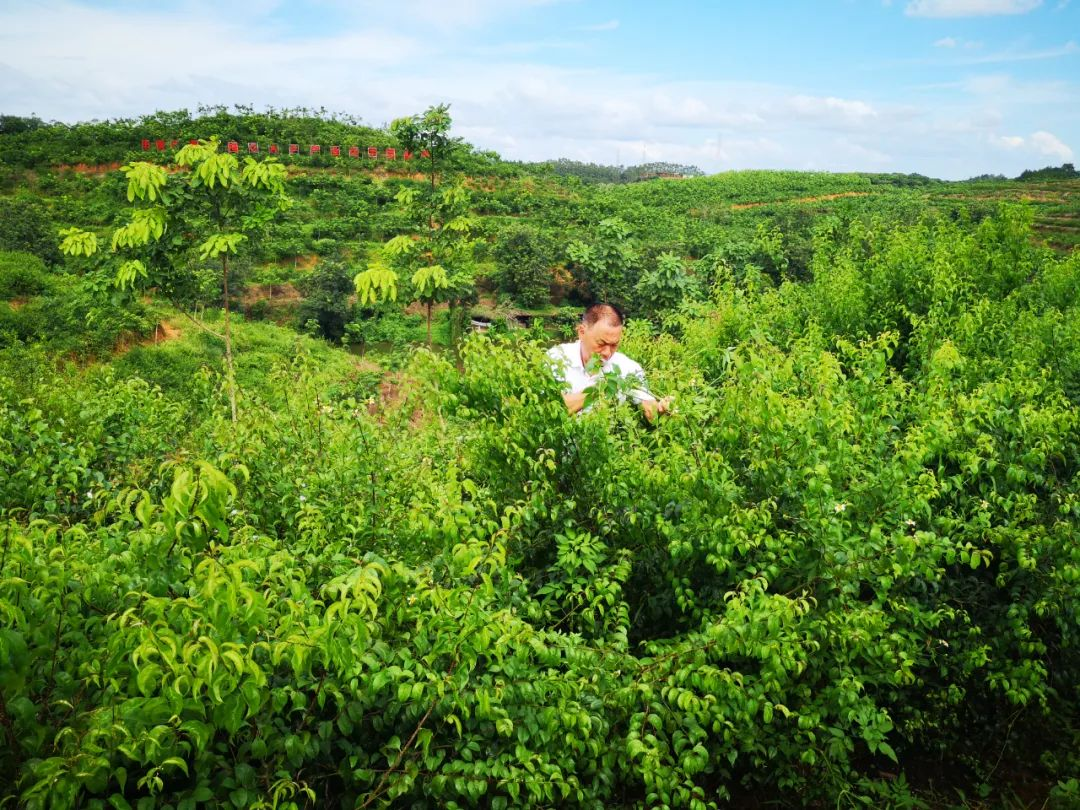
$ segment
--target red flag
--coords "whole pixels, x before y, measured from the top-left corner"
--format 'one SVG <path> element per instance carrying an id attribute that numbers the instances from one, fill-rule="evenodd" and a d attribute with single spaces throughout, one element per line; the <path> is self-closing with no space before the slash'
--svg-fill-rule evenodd
<path id="1" fill-rule="evenodd" d="M 165 148 L 165 141 L 162 139 L 156 139 L 155 144 L 157 151 L 163 151 Z"/>
<path id="2" fill-rule="evenodd" d="M 270 154 L 278 154 L 278 147 L 276 144 L 272 143 L 269 146 L 269 150 Z"/>
<path id="3" fill-rule="evenodd" d="M 359 146 L 350 146 L 348 152 L 349 157 L 354 158 L 359 158 Z"/>
<path id="4" fill-rule="evenodd" d="M 336 157 L 340 156 L 340 145 L 333 145 L 330 149 L 331 155 Z"/>
<path id="5" fill-rule="evenodd" d="M 178 144 L 178 140 L 174 139 L 170 141 L 170 148 L 175 149 L 177 148 Z"/>
<path id="6" fill-rule="evenodd" d="M 309 146 L 309 154 L 313 154 L 317 153 L 321 151 L 321 146 L 319 145 L 313 144 Z"/>
<path id="7" fill-rule="evenodd" d="M 227 151 L 230 153 L 238 153 L 238 143 L 235 141 L 229 141 L 227 144 Z"/>
<path id="8" fill-rule="evenodd" d="M 288 149 L 290 155 L 299 153 L 299 145 L 295 143 L 290 143 Z"/>
<path id="9" fill-rule="evenodd" d="M 150 148 L 150 143 L 149 139 L 141 139 L 141 147 L 143 151 L 148 151 Z"/>
<path id="10" fill-rule="evenodd" d="M 191 145 L 198 145 L 198 139 L 191 139 L 187 142 Z"/>
<path id="11" fill-rule="evenodd" d="M 378 156 L 378 152 L 377 147 L 372 146 L 367 148 L 367 156 L 372 159 L 376 159 Z"/>
<path id="12" fill-rule="evenodd" d="M 403 151 L 403 159 L 407 161 L 412 159 L 413 155 L 413 153 L 407 149 Z"/>
<path id="13" fill-rule="evenodd" d="M 430 154 L 429 150 L 425 149 L 421 150 L 421 157 L 425 158 L 429 158 Z"/>
<path id="14" fill-rule="evenodd" d="M 248 142 L 247 147 L 249 153 L 259 153 L 259 147 L 257 142 Z"/>
<path id="15" fill-rule="evenodd" d="M 386 159 L 391 160 L 396 160 L 396 149 L 393 147 L 387 147 L 385 150 L 385 155 Z"/>

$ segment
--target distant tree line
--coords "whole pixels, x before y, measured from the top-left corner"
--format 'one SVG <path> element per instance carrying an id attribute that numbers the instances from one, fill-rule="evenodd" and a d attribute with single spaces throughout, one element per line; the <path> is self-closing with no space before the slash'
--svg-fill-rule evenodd
<path id="1" fill-rule="evenodd" d="M 652 162 L 628 167 L 590 163 L 561 158 L 556 160 L 523 164 L 528 170 L 563 177 L 576 177 L 586 183 L 628 183 L 660 177 L 691 177 L 704 176 L 705 172 L 696 166 L 665 162 Z"/>
<path id="2" fill-rule="evenodd" d="M 1046 167 L 1035 170 L 1026 170 L 1019 175 L 1017 179 L 1022 181 L 1027 180 L 1064 179 L 1073 179 L 1080 178 L 1080 172 L 1077 172 L 1072 163 L 1065 163 L 1058 167 Z"/>
<path id="3" fill-rule="evenodd" d="M 121 118 L 72 124 L 56 121 L 46 122 L 37 117 L 0 116 L 0 165 L 21 168 L 37 168 L 60 164 L 97 164 L 130 160 L 137 152 L 142 158 L 163 163 L 176 149 L 159 155 L 155 152 L 143 155 L 138 144 L 143 139 L 179 140 L 178 147 L 191 139 L 205 139 L 213 136 L 245 142 L 278 143 L 360 144 L 382 148 L 399 145 L 387 130 L 364 125 L 358 116 L 331 112 L 323 108 L 269 108 L 259 112 L 249 105 L 200 105 L 194 113 L 186 109 L 159 112 L 134 118 Z M 306 158 L 321 163 L 333 160 L 328 157 Z"/>
<path id="4" fill-rule="evenodd" d="M 1014 179 L 1018 181 L 1033 181 L 1051 179 L 1075 179 L 1080 177 L 1080 172 L 1076 171 L 1072 163 L 1065 163 L 1058 167 L 1046 167 L 1034 170 L 1025 170 Z M 995 181 L 1007 181 L 1011 179 L 1004 175 L 987 173 L 969 178 L 966 182 Z"/>

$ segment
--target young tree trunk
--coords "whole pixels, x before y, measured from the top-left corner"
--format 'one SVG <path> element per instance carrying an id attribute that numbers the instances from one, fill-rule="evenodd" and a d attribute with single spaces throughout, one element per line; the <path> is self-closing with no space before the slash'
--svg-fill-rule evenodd
<path id="1" fill-rule="evenodd" d="M 225 350 L 226 370 L 228 390 L 231 412 L 231 417 L 234 425 L 237 421 L 237 409 L 234 372 L 231 347 L 230 315 L 228 277 L 228 253 L 222 253 L 224 300 L 224 328 Z"/>
<path id="2" fill-rule="evenodd" d="M 429 229 L 434 231 L 434 212 L 435 200 L 436 176 L 434 150 L 432 148 L 431 153 L 430 185 L 431 183 L 431 199 L 430 203 L 431 207 L 429 214 Z"/>
<path id="3" fill-rule="evenodd" d="M 431 326 L 433 302 L 429 301 L 427 304 L 427 341 L 430 348 L 432 344 Z"/>

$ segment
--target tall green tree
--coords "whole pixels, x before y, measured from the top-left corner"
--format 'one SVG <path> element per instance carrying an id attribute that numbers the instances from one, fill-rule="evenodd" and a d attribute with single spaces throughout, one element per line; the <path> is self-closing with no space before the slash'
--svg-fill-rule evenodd
<path id="1" fill-rule="evenodd" d="M 285 168 L 272 157 L 260 161 L 248 156 L 241 162 L 235 155 L 221 151 L 217 137 L 184 146 L 176 155 L 174 173 L 148 162 L 132 162 L 121 169 L 127 177 L 127 200 L 131 203 L 130 220 L 113 231 L 110 238 L 111 258 L 116 265 L 114 283 L 120 290 L 165 283 L 167 291 L 177 294 L 183 285 L 175 284 L 177 274 L 194 279 L 201 263 L 212 261 L 219 267 L 224 313 L 224 333 L 219 335 L 200 323 L 200 327 L 223 340 L 230 410 L 234 423 L 238 417 L 230 315 L 230 263 L 251 236 L 259 232 L 290 204 L 285 189 Z M 97 235 L 77 228 L 61 230 L 61 250 L 68 255 L 92 256 L 98 249 Z"/>
<path id="2" fill-rule="evenodd" d="M 469 191 L 459 184 L 438 191 L 433 198 L 415 188 L 404 188 L 395 196 L 404 220 L 412 224 L 410 230 L 391 239 L 374 254 L 366 269 L 354 278 L 360 306 L 371 307 L 398 298 L 399 288 L 403 288 L 405 299 L 425 305 L 428 343 L 432 343 L 431 326 L 434 305 L 441 303 L 450 304 L 451 322 L 460 309 L 476 300 L 475 255 L 477 240 L 473 234 L 478 221 L 471 211 Z"/>
<path id="3" fill-rule="evenodd" d="M 426 152 L 427 169 L 431 193 L 435 192 L 437 171 L 439 165 L 444 165 L 461 146 L 461 139 L 449 136 L 452 123 L 448 104 L 441 104 L 430 107 L 423 113 L 394 120 L 390 127 L 391 134 L 400 142 L 403 148 L 422 156 Z"/>

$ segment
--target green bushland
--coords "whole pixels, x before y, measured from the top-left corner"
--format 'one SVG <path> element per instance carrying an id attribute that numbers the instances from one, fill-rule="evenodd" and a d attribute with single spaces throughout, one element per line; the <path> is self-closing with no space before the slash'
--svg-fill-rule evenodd
<path id="1" fill-rule="evenodd" d="M 38 257 L 27 253 L 0 251 L 0 347 L 25 342 L 47 347 L 56 353 L 85 359 L 110 356 L 123 341 L 137 340 L 152 333 L 157 322 L 157 313 L 153 307 L 113 290 L 110 279 L 100 272 L 91 272 L 81 275 L 49 271 Z"/>
<path id="2" fill-rule="evenodd" d="M 27 807 L 568 806 L 720 806 L 745 799 L 807 805 L 919 806 L 931 782 L 994 795 L 1023 773 L 1064 807 L 1075 796 L 1079 764 L 1080 490 L 1080 258 L 1057 255 L 1032 240 L 1030 210 L 1006 208 L 986 219 L 935 217 L 908 226 L 870 217 L 828 217 L 815 225 L 804 275 L 727 255 L 713 257 L 707 289 L 653 322 L 631 320 L 622 349 L 645 365 L 654 391 L 676 395 L 677 413 L 649 425 L 626 403 L 603 401 L 582 417 L 567 416 L 539 345 L 526 337 L 468 337 L 456 359 L 418 350 L 380 396 L 344 354 L 266 324 L 240 324 L 235 334 L 241 417 L 232 423 L 210 343 L 189 329 L 182 340 L 140 347 L 110 365 L 61 366 L 39 345 L 0 349 L 0 738 L 0 795 Z"/>
<path id="3" fill-rule="evenodd" d="M 21 193 L 9 198 L 0 196 L 0 251 L 11 251 L 31 253 L 50 265 L 59 263 L 61 257 L 56 243 L 55 230 L 51 217 L 46 208 L 31 194 Z"/>
<path id="4" fill-rule="evenodd" d="M 119 375 L 143 379 L 162 390 L 170 398 L 183 400 L 192 405 L 198 403 L 199 390 L 190 384 L 203 370 L 221 370 L 225 350 L 218 335 L 222 328 L 221 310 L 208 310 L 197 322 L 189 318 L 182 319 L 173 313 L 170 320 L 183 336 L 159 343 L 147 341 L 133 347 L 111 363 Z M 324 343 L 268 323 L 238 321 L 234 325 L 237 381 L 246 396 L 279 404 L 282 391 L 271 373 L 280 359 L 303 351 L 338 384 L 346 384 L 356 374 L 356 365 L 348 356 Z"/>
<path id="5" fill-rule="evenodd" d="M 41 259 L 33 254 L 0 250 L 0 299 L 28 298 L 50 292 L 55 286 L 55 279 L 46 269 Z"/>

